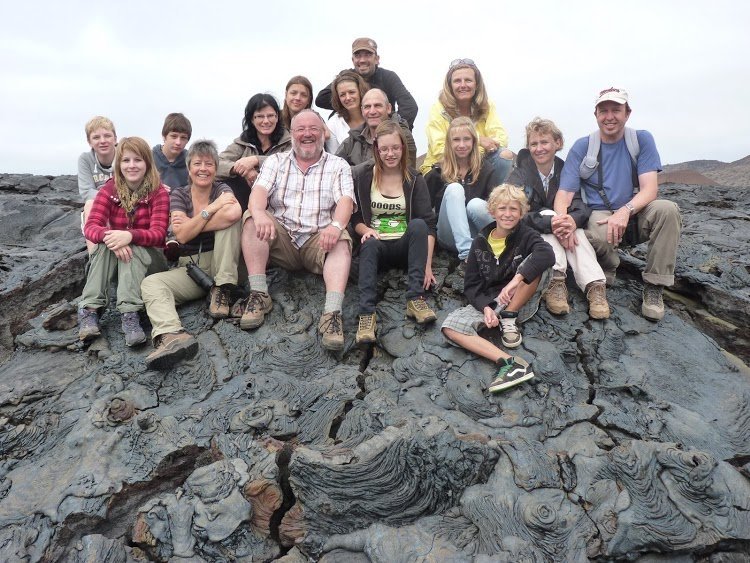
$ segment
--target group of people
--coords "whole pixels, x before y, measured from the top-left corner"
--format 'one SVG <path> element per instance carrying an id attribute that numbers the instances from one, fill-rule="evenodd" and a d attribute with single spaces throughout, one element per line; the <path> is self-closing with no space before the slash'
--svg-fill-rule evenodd
<path id="1" fill-rule="evenodd" d="M 497 375 L 488 390 L 500 391 L 534 377 L 528 361 L 504 351 L 519 348 L 523 339 L 518 325 L 534 315 L 541 298 L 555 316 L 568 313 L 567 269 L 587 299 L 592 320 L 610 317 L 606 287 L 614 282 L 620 245 L 648 241 L 641 314 L 655 322 L 664 316 L 662 288 L 673 284 L 676 252 L 681 227 L 680 211 L 673 202 L 657 199 L 660 159 L 651 133 L 625 127 L 631 112 L 627 91 L 612 87 L 599 92 L 593 108 L 599 129 L 575 142 L 565 163 L 556 155 L 563 147 L 563 133 L 548 119 L 535 118 L 526 126 L 526 146 L 515 157 L 476 64 L 470 59 L 452 60 L 427 125 L 428 152 L 419 171 L 412 129 L 418 106 L 396 73 L 380 68 L 375 40 L 360 37 L 352 43 L 353 68 L 342 71 L 315 97 L 316 106 L 334 111 L 327 122 L 312 109 L 313 89 L 307 77 L 295 76 L 287 84 L 282 108 L 270 94 L 256 93 L 246 104 L 241 135 L 220 154 L 212 141 L 199 140 L 186 149 L 193 129 L 181 113 L 167 115 L 162 132 L 163 143 L 150 149 L 142 138 L 117 139 L 113 123 L 98 116 L 85 125 L 90 150 L 79 159 L 79 188 L 84 201 L 83 228 L 90 254 L 87 280 L 79 305 L 79 335 L 82 341 L 100 335 L 99 312 L 107 305 L 110 281 L 117 278 L 117 306 L 128 347 L 147 341 L 137 313 L 145 308 L 151 322 L 155 350 L 145 359 L 148 367 L 162 369 L 196 353 L 199 343 L 183 329 L 175 306 L 209 294 L 208 314 L 217 319 L 236 316 L 243 331 L 259 328 L 274 306 L 266 275 L 268 265 L 322 274 L 327 294 L 318 326 L 322 347 L 336 351 L 344 348 L 342 306 L 353 254 L 359 259 L 359 314 L 356 344 L 377 342 L 377 271 L 388 265 L 407 269 L 406 315 L 422 325 L 438 319 L 426 297 L 435 280 L 431 263 L 437 245 L 455 254 L 469 304 L 449 314 L 440 328 L 448 341 L 496 363 Z M 240 255 L 247 270 L 247 296 L 233 307 L 230 300 L 237 287 Z M 178 249 L 170 270 L 162 248 Z M 486 332 L 498 327 L 503 349 Z"/>

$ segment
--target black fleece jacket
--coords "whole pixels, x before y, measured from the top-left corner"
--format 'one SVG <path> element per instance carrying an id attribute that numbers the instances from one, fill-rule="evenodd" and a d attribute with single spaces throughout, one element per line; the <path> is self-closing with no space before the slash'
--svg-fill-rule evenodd
<path id="1" fill-rule="evenodd" d="M 538 232 L 521 221 L 507 237 L 505 251 L 496 259 L 487 238 L 496 226 L 494 223 L 485 227 L 472 243 L 467 261 L 464 285 L 464 293 L 469 301 L 479 312 L 488 306 L 494 308 L 498 305 L 496 300 L 503 287 L 508 284 L 516 273 L 522 274 L 525 283 L 529 284 L 546 270 L 554 265 L 555 257 L 551 246 L 543 240 Z"/>

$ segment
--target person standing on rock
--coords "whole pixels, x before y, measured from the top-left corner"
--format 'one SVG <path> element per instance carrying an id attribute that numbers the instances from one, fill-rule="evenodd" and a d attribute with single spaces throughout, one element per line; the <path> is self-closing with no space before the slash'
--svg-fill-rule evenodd
<path id="1" fill-rule="evenodd" d="M 346 229 L 354 207 L 353 181 L 349 165 L 342 159 L 323 151 L 325 124 L 317 113 L 308 109 L 300 112 L 292 119 L 292 151 L 267 156 L 252 190 L 247 211 L 243 214 L 242 249 L 249 276 L 250 291 L 240 322 L 240 327 L 245 330 L 259 327 L 273 307 L 267 284 L 266 268 L 269 261 L 287 270 L 306 270 L 323 275 L 326 289 L 325 306 L 318 326 L 323 347 L 330 350 L 341 350 L 344 346 L 342 307 L 351 261 L 351 238 Z"/>
<path id="2" fill-rule="evenodd" d="M 118 146 L 113 164 L 114 175 L 97 193 L 84 229 L 86 238 L 96 245 L 90 259 L 90 265 L 78 309 L 79 338 L 83 341 L 100 336 L 99 313 L 109 302 L 108 293 L 111 282 L 115 280 L 117 287 L 117 309 L 122 313 L 122 327 L 127 347 L 145 343 L 146 336 L 140 324 L 139 313 L 144 307 L 140 287 L 148 271 L 157 272 L 167 269 L 163 251 L 169 218 L 169 195 L 165 186 L 161 184 L 151 149 L 143 139 L 137 137 L 123 138 Z"/>
<path id="3" fill-rule="evenodd" d="M 555 155 L 563 146 L 563 134 L 552 121 L 536 117 L 526 127 L 527 148 L 518 152 L 516 164 L 508 179 L 508 183 L 522 187 L 529 201 L 531 211 L 524 216 L 525 222 L 542 234 L 542 238 L 552 247 L 555 254 L 554 274 L 544 295 L 547 308 L 552 314 L 559 315 L 569 313 L 569 307 L 566 281 L 568 265 L 572 269 L 577 285 L 586 296 L 589 304 L 589 315 L 594 319 L 604 319 L 609 317 L 610 311 L 606 296 L 605 275 L 597 261 L 596 253 L 583 232 L 591 212 L 577 193 L 573 199 L 571 205 L 563 215 L 558 215 L 552 210 L 558 189 L 564 161 Z M 563 246 L 572 232 L 576 243 L 570 248 Z"/>
<path id="4" fill-rule="evenodd" d="M 472 243 L 467 262 L 464 289 L 469 305 L 454 311 L 448 315 L 441 328 L 444 335 L 450 342 L 494 362 L 498 369 L 496 377 L 487 389 L 492 392 L 501 391 L 535 377 L 528 362 L 518 356 L 511 356 L 487 339 L 477 334 L 479 330 L 499 327 L 502 333 L 501 340 L 504 346 L 512 349 L 520 346 L 523 338 L 516 323 L 526 321 L 536 313 L 545 282 L 555 261 L 553 250 L 538 232 L 520 221 L 528 209 L 528 201 L 522 188 L 508 184 L 503 184 L 492 190 L 486 207 L 496 221 L 482 230 Z"/>
<path id="5" fill-rule="evenodd" d="M 192 144 L 186 158 L 190 181 L 188 185 L 172 190 L 170 195 L 172 232 L 180 246 L 180 257 L 177 268 L 145 277 L 141 285 L 143 300 L 152 325 L 152 337 L 156 349 L 146 359 L 147 368 L 164 369 L 178 361 L 194 355 L 198 347 L 197 340 L 184 331 L 175 307 L 180 304 L 206 296 L 207 289 L 198 284 L 192 275 L 188 275 L 188 267 L 196 266 L 209 277 L 208 283 L 215 282 L 208 292 L 210 296 L 208 312 L 212 318 L 221 319 L 229 316 L 229 302 L 232 288 L 237 284 L 241 226 L 239 221 L 242 214 L 241 207 L 229 186 L 215 180 L 219 161 L 218 151 L 213 141 L 199 140 Z"/>
<path id="6" fill-rule="evenodd" d="M 78 185 L 79 193 L 84 204 L 81 223 L 82 230 L 85 225 L 98 190 L 112 177 L 117 141 L 117 136 L 113 122 L 105 116 L 95 116 L 86 123 L 85 128 L 87 139 L 91 150 L 81 154 L 78 160 Z M 93 253 L 96 245 L 87 239 L 87 247 L 89 254 Z"/>
<path id="7" fill-rule="evenodd" d="M 581 192 L 592 211 L 585 233 L 595 250 L 609 286 L 613 284 L 619 262 L 618 247 L 622 244 L 635 244 L 648 241 L 646 263 L 643 273 L 642 315 L 649 320 L 658 321 L 664 316 L 663 287 L 673 285 L 677 249 L 681 228 L 681 218 L 679 208 L 674 202 L 657 199 L 658 191 L 657 173 L 662 170 L 660 159 L 652 134 L 644 130 L 636 131 L 625 127 L 631 113 L 627 91 L 621 88 L 611 87 L 598 92 L 594 112 L 599 131 L 577 140 L 569 152 L 560 180 L 560 188 L 555 198 L 554 209 L 559 215 L 565 214 L 576 193 Z M 577 240 L 575 232 L 569 229 L 561 233 L 566 249 L 574 248 Z"/>
<path id="8" fill-rule="evenodd" d="M 360 75 L 366 82 L 368 87 L 382 89 L 399 115 L 407 122 L 410 131 L 413 127 L 418 111 L 418 106 L 414 98 L 406 88 L 399 77 L 395 72 L 378 67 L 380 60 L 377 52 L 378 46 L 373 39 L 364 37 L 355 39 L 352 45 L 352 55 L 351 59 L 354 66 L 352 70 Z M 332 96 L 336 94 L 330 84 L 319 92 L 315 100 L 316 107 L 327 109 L 335 109 L 332 104 Z"/>

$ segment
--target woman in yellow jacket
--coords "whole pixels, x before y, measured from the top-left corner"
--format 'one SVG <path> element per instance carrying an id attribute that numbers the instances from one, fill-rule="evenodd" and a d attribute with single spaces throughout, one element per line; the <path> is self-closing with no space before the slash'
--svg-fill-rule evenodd
<path id="1" fill-rule="evenodd" d="M 507 134 L 496 112 L 494 104 L 488 98 L 481 73 L 472 59 L 455 59 L 449 66 L 438 101 L 431 108 L 426 130 L 428 145 L 427 154 L 421 168 L 422 173 L 426 174 L 434 164 L 442 160 L 446 136 L 450 123 L 455 117 L 464 116 L 470 118 L 475 125 L 479 138 L 480 149 L 484 158 L 489 160 L 498 171 L 502 182 L 508 176 L 512 163 L 512 152 L 507 150 L 508 140 Z"/>

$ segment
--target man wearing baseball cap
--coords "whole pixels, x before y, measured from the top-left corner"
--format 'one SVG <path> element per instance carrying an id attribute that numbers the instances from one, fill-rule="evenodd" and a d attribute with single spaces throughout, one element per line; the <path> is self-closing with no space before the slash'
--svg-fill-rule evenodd
<path id="1" fill-rule="evenodd" d="M 577 140 L 570 150 L 562 172 L 559 190 L 554 201 L 554 211 L 564 216 L 575 194 L 580 190 L 592 213 L 585 232 L 605 273 L 608 285 L 613 285 L 619 261 L 618 246 L 648 241 L 646 264 L 642 274 L 643 284 L 642 315 L 650 320 L 659 321 L 664 315 L 662 288 L 673 285 L 677 247 L 681 230 L 681 220 L 679 208 L 674 202 L 657 199 L 658 189 L 657 174 L 661 169 L 660 158 L 652 135 L 648 131 L 625 128 L 631 113 L 627 91 L 621 88 L 611 87 L 600 91 L 596 99 L 594 112 L 598 125 L 598 131 Z M 577 243 L 574 232 L 564 222 L 555 233 L 565 248 L 573 249 Z"/>
<path id="2" fill-rule="evenodd" d="M 379 67 L 379 57 L 377 53 L 377 43 L 371 38 L 362 37 L 354 40 L 352 44 L 352 62 L 354 66 L 354 71 L 361 75 L 371 88 L 379 88 L 385 92 L 395 111 L 407 121 L 410 129 L 412 129 L 418 112 L 418 105 L 399 77 L 395 72 Z M 326 109 L 333 109 L 331 102 L 331 85 L 329 84 L 318 93 L 314 103 L 319 107 Z"/>

